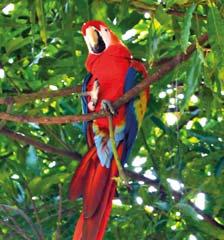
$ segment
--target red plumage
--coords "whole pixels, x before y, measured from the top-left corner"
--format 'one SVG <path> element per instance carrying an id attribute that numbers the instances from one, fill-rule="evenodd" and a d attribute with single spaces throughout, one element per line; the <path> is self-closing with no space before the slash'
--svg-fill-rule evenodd
<path id="1" fill-rule="evenodd" d="M 92 147 L 87 153 L 84 157 L 77 170 L 71 182 L 69 198 L 72 200 L 76 199 L 78 197 L 83 196 L 84 200 L 84 204 L 83 211 L 77 223 L 75 231 L 73 236 L 73 240 L 101 240 L 103 237 L 109 217 L 112 205 L 112 200 L 114 196 L 116 188 L 116 182 L 112 179 L 118 175 L 117 167 L 115 161 L 112 161 L 111 167 L 109 169 L 102 167 L 97 156 L 96 151 L 96 147 Z M 121 156 L 122 150 L 122 143 L 118 148 L 118 152 Z M 100 187 L 100 193 L 97 191 Z"/>
<path id="2" fill-rule="evenodd" d="M 118 172 L 117 167 L 112 155 L 109 140 L 108 118 L 103 117 L 95 120 L 87 124 L 86 135 L 89 150 L 83 158 L 72 179 L 69 191 L 69 198 L 73 200 L 79 197 L 83 197 L 83 211 L 77 223 L 73 238 L 73 240 L 102 240 L 104 234 L 111 210 L 112 202 L 116 188 L 114 177 L 118 176 Z M 89 92 L 93 89 L 94 81 L 98 80 L 99 86 L 99 94 L 93 111 L 97 112 L 101 110 L 101 102 L 106 99 L 112 102 L 116 100 L 123 95 L 127 79 L 127 73 L 131 67 L 146 77 L 145 67 L 142 64 L 132 59 L 130 52 L 117 37 L 102 21 L 89 21 L 83 25 L 82 32 L 84 36 L 90 52 L 86 61 L 86 67 L 91 76 L 86 85 L 85 91 Z M 117 150 L 121 160 L 125 152 L 129 151 L 127 145 L 130 141 L 128 133 L 125 133 L 127 113 L 127 106 L 125 105 L 117 109 L 117 113 L 113 118 L 113 126 L 115 130 L 115 136 L 120 137 L 117 141 Z M 85 105 L 91 101 L 91 97 L 85 97 Z M 130 142 L 133 142 L 137 132 L 134 132 Z M 101 42 L 101 46 L 93 45 Z M 96 49 L 101 52 L 93 52 Z M 148 90 L 146 92 L 147 97 L 148 99 Z M 138 126 L 133 126 L 133 128 L 138 128 Z M 105 41 L 103 45 L 101 40 Z M 87 112 L 91 111 L 87 108 Z M 105 163 L 109 161 L 108 165 Z M 97 49 L 103 49 L 102 51 Z"/>
<path id="3" fill-rule="evenodd" d="M 116 44 L 109 47 L 104 53 L 99 56 L 90 54 L 87 59 L 86 63 L 86 67 L 88 71 L 92 73 L 92 77 L 87 87 L 87 89 L 89 92 L 92 88 L 93 83 L 95 79 L 98 79 L 100 86 L 100 90 L 98 102 L 96 106 L 96 110 L 94 111 L 99 111 L 101 108 L 101 101 L 104 99 L 110 100 L 112 102 L 116 100 L 123 95 L 124 91 L 125 78 L 131 61 L 131 55 L 129 51 L 125 46 L 120 44 Z M 119 125 L 125 118 L 125 106 L 118 109 L 117 115 L 113 118 L 114 125 Z M 96 120 L 97 125 L 102 129 L 103 127 L 107 132 L 108 128 L 108 118 L 101 118 Z"/>

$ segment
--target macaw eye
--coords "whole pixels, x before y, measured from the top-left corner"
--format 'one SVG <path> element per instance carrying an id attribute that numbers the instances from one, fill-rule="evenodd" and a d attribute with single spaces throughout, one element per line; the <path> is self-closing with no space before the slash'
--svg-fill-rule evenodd
<path id="1" fill-rule="evenodd" d="M 109 29 L 105 29 L 106 33 L 108 30 Z"/>

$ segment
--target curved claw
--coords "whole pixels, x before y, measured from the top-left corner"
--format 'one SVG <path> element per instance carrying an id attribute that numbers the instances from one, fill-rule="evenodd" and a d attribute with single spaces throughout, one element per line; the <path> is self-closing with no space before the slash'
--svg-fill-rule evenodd
<path id="1" fill-rule="evenodd" d="M 101 109 L 102 109 L 109 112 L 111 115 L 116 115 L 116 112 L 112 105 L 112 104 L 109 100 L 105 100 L 105 99 L 101 101 Z"/>

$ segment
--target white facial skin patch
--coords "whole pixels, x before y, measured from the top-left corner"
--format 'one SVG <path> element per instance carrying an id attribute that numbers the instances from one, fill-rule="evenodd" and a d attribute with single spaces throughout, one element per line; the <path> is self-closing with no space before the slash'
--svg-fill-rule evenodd
<path id="1" fill-rule="evenodd" d="M 84 37 L 86 43 L 88 48 L 88 51 L 92 54 L 93 54 L 97 55 L 102 53 L 97 53 L 93 52 L 92 48 L 96 46 L 98 44 L 99 38 L 100 35 L 105 45 L 105 49 L 102 52 L 106 50 L 110 45 L 111 43 L 111 33 L 109 29 L 103 26 L 100 26 L 100 30 L 96 29 L 95 27 L 91 26 L 86 29 L 86 33 Z M 98 37 L 98 33 L 99 35 Z"/>

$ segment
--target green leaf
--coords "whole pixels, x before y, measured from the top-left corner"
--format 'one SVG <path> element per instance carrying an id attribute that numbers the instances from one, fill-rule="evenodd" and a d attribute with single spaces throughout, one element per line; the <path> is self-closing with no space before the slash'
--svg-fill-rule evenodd
<path id="1" fill-rule="evenodd" d="M 203 131 L 197 130 L 189 130 L 188 133 L 190 136 L 193 136 L 199 139 L 204 142 L 206 142 L 210 144 L 217 144 L 215 145 L 219 144 L 217 145 L 221 144 L 218 139 L 218 137 L 211 134 L 207 133 Z"/>
<path id="2" fill-rule="evenodd" d="M 76 1 L 75 3 L 77 6 L 77 8 L 80 14 L 85 20 L 85 21 L 90 20 L 90 12 L 89 1 L 87 0 L 84 0 L 80 1 Z"/>
<path id="3" fill-rule="evenodd" d="M 220 92 L 223 90 L 224 86 L 224 27 L 223 29 L 224 24 L 224 20 L 221 16 L 220 12 L 214 4 L 211 4 L 208 14 L 208 27 L 209 41 L 211 44 L 212 50 L 213 50 L 215 54 L 217 59 L 219 59 L 219 61 L 216 66 L 217 74 L 217 83 L 218 91 Z"/>
<path id="4" fill-rule="evenodd" d="M 185 97 L 183 102 L 182 103 L 181 109 L 183 109 L 187 104 L 190 98 L 195 91 L 199 83 L 199 77 L 201 72 L 201 68 L 202 62 L 199 54 L 197 53 L 195 53 L 191 60 L 189 65 L 190 67 L 190 69 L 188 73 L 187 74 L 186 84 L 185 87 Z"/>
<path id="5" fill-rule="evenodd" d="M 162 23 L 162 26 L 167 28 L 168 30 L 172 25 L 172 15 L 168 14 L 165 10 L 162 5 L 159 5 L 156 10 L 156 14 L 155 16 L 156 20 L 158 20 L 161 25 Z"/>
<path id="6" fill-rule="evenodd" d="M 180 203 L 176 206 L 180 209 L 184 216 L 187 222 L 187 224 L 191 226 L 195 229 L 202 232 L 207 234 L 208 236 L 213 237 L 216 239 L 220 239 L 220 240 L 224 239 L 224 230 L 223 230 L 220 228 L 216 227 L 216 226 L 211 224 L 206 221 L 203 221 L 198 218 L 198 214 L 194 209 L 194 208 L 189 205 L 185 203 Z"/>
<path id="7" fill-rule="evenodd" d="M 168 203 L 163 201 L 157 201 L 159 202 L 155 202 L 155 205 L 161 210 L 165 211 L 169 211 L 170 207 Z"/>
<path id="8" fill-rule="evenodd" d="M 31 39 L 30 37 L 23 39 L 25 38 L 19 37 L 14 39 L 13 39 L 8 42 L 6 46 L 6 51 L 9 56 L 12 52 L 13 52 L 24 47 L 25 46 L 31 43 Z"/>
<path id="9" fill-rule="evenodd" d="M 107 18 L 107 4 L 102 1 L 96 0 L 94 0 L 91 5 L 91 10 L 93 18 L 99 20 L 105 21 Z"/>
<path id="10" fill-rule="evenodd" d="M 190 35 L 191 21 L 193 12 L 194 12 L 196 5 L 194 4 L 192 4 L 192 6 L 188 8 L 188 9 L 185 15 L 183 23 L 183 27 L 182 29 L 180 42 L 181 44 L 181 49 L 185 52 L 188 46 L 188 43 Z"/>
<path id="11" fill-rule="evenodd" d="M 37 12 L 39 27 L 40 25 L 40 34 L 41 38 L 45 45 L 47 44 L 47 37 L 46 28 L 45 15 L 43 5 L 43 1 L 41 0 L 35 0 L 36 14 Z"/>
<path id="12" fill-rule="evenodd" d="M 217 56 L 222 58 L 222 61 L 224 61 L 224 30 L 223 25 L 224 27 L 224 21 L 219 12 L 217 8 L 214 4 L 212 4 L 209 9 L 208 16 L 208 27 L 209 41 L 211 44 L 212 48 L 215 52 Z"/>
<path id="13" fill-rule="evenodd" d="M 122 1 L 121 2 L 121 3 L 119 7 L 119 12 L 118 17 L 120 23 L 123 19 L 124 19 L 129 15 L 128 8 L 129 4 L 129 0 L 124 0 Z"/>
<path id="14" fill-rule="evenodd" d="M 153 123 L 162 130 L 166 133 L 171 133 L 171 129 L 164 124 L 160 119 L 155 116 L 152 116 L 150 117 Z"/>
<path id="15" fill-rule="evenodd" d="M 63 181 L 71 175 L 67 173 L 58 173 L 56 174 L 51 176 L 35 177 L 29 184 L 30 189 L 34 196 L 35 195 L 46 194 L 52 186 L 52 185 L 57 184 L 58 184 L 62 181 Z"/>
<path id="16" fill-rule="evenodd" d="M 224 168 L 224 157 L 221 157 L 218 162 L 216 166 L 215 167 L 215 171 L 214 172 L 215 176 L 219 177 L 220 176 L 221 176 L 222 171 Z"/>
<path id="17" fill-rule="evenodd" d="M 38 159 L 36 153 L 36 149 L 31 145 L 28 150 L 27 156 L 26 159 L 26 163 L 28 168 L 33 169 L 35 170 L 38 166 Z"/>

